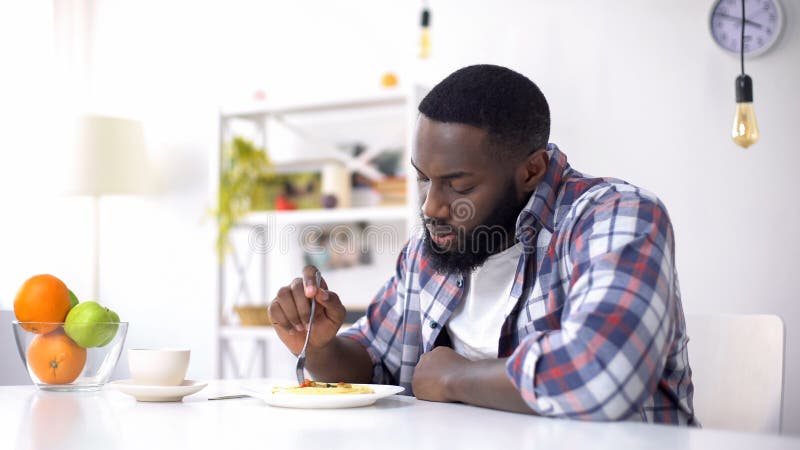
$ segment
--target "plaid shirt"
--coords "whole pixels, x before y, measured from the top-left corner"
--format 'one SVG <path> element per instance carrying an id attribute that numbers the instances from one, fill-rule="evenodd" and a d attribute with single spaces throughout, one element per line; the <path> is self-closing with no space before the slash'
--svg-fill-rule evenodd
<path id="1" fill-rule="evenodd" d="M 546 175 L 517 219 L 516 238 L 525 248 L 517 266 L 516 277 L 510 294 L 516 305 L 502 324 L 497 356 L 507 358 L 507 375 L 529 406 L 539 415 L 603 421 L 627 420 L 696 425 L 692 403 L 693 389 L 687 351 L 687 338 L 674 259 L 674 236 L 665 207 L 653 194 L 616 179 L 588 177 L 572 169 L 559 149 L 551 143 L 547 148 L 550 163 Z M 398 257 L 395 275 L 382 287 L 369 306 L 366 315 L 341 334 L 362 344 L 374 363 L 373 383 L 400 384 L 410 394 L 413 374 L 421 354 L 433 348 L 468 287 L 463 274 L 440 275 L 431 268 L 419 233 L 415 233 Z"/>

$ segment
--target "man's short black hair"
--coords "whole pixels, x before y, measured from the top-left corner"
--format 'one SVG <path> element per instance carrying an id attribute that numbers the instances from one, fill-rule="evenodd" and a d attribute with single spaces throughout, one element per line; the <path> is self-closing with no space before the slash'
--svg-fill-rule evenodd
<path id="1" fill-rule="evenodd" d="M 550 115 L 548 103 L 539 88 L 528 78 L 510 69 L 494 65 L 471 65 L 458 70 L 443 80 L 432 89 L 419 105 L 419 111 L 430 119 L 441 122 L 460 123 L 475 126 L 486 130 L 492 142 L 519 155 L 527 155 L 538 149 L 545 148 L 549 139 L 550 125 Z"/>

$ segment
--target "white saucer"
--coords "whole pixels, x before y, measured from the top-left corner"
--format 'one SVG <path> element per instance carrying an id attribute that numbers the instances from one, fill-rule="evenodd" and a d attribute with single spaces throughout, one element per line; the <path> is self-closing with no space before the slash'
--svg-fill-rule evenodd
<path id="1" fill-rule="evenodd" d="M 174 402 L 181 401 L 184 396 L 193 394 L 201 390 L 207 386 L 207 382 L 203 382 L 191 380 L 184 380 L 181 385 L 173 386 L 163 386 L 138 384 L 133 379 L 122 380 L 114 381 L 108 384 L 124 393 L 135 397 L 138 401 L 145 402 Z"/>

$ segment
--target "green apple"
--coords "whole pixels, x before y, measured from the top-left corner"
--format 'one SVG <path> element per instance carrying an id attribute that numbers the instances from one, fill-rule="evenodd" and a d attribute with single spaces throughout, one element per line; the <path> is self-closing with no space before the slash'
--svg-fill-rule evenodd
<path id="1" fill-rule="evenodd" d="M 112 315 L 110 310 L 93 301 L 88 301 L 79 304 L 72 308 L 67 315 L 65 322 L 64 329 L 68 336 L 74 340 L 78 345 L 85 348 L 98 347 L 108 344 L 113 339 L 116 334 L 118 327 L 114 319 L 118 319 L 115 313 Z"/>
<path id="2" fill-rule="evenodd" d="M 79 302 L 77 297 L 72 291 L 68 289 L 68 291 L 70 299 L 70 309 L 76 306 Z"/>
<path id="3" fill-rule="evenodd" d="M 115 324 L 110 326 L 113 330 L 113 333 L 109 333 L 107 339 L 101 342 L 97 347 L 102 347 L 108 344 L 112 341 L 116 334 L 118 328 L 118 324 L 120 321 L 118 314 L 112 310 L 109 309 L 108 312 L 110 318 L 110 322 L 112 322 Z"/>

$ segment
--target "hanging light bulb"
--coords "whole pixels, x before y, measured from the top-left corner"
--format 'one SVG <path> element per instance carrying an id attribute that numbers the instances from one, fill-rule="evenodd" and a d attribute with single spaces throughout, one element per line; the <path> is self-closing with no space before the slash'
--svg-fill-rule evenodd
<path id="1" fill-rule="evenodd" d="M 759 131 L 753 105 L 753 89 L 752 78 L 745 74 L 744 65 L 744 44 L 746 19 L 745 10 L 745 0 L 741 0 L 742 18 L 740 49 L 741 73 L 736 79 L 735 84 L 736 103 L 737 103 L 731 135 L 734 142 L 743 148 L 747 148 L 758 141 L 759 137 Z"/>
<path id="2" fill-rule="evenodd" d="M 421 13 L 421 24 L 420 47 L 420 51 L 419 56 L 421 59 L 425 59 L 429 57 L 431 52 L 430 29 L 431 14 L 427 5 L 424 5 Z"/>
<path id="3" fill-rule="evenodd" d="M 758 141 L 759 137 L 759 131 L 753 105 L 753 92 L 752 79 L 747 75 L 743 74 L 736 78 L 736 111 L 733 124 L 732 133 L 732 138 L 735 143 L 743 148 L 747 148 Z"/>

